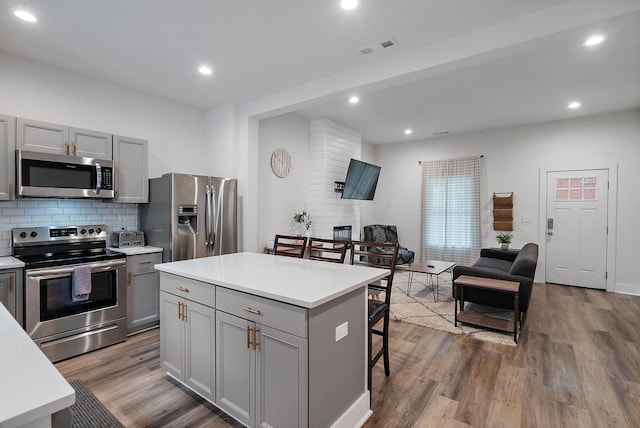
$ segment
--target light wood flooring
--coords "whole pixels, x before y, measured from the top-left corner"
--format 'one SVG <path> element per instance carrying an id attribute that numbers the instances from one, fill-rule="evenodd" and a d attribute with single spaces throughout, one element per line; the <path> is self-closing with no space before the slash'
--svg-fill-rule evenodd
<path id="1" fill-rule="evenodd" d="M 640 298 L 601 291 L 549 284 L 535 284 L 527 320 L 516 347 L 495 344 L 400 322 L 392 322 L 390 343 L 391 355 L 391 376 L 385 378 L 381 362 L 374 368 L 372 414 L 365 427 L 634 427 L 640 426 Z M 126 427 L 220 427 L 239 426 L 221 412 L 167 379 L 159 366 L 159 336 L 157 329 L 130 337 L 126 342 L 58 363 L 55 365 L 68 381 L 80 379 Z"/>

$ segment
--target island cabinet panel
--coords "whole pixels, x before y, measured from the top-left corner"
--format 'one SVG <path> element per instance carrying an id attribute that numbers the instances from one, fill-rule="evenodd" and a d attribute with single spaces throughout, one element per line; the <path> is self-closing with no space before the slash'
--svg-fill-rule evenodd
<path id="1" fill-rule="evenodd" d="M 161 366 L 170 374 L 212 402 L 215 400 L 215 374 L 214 370 L 215 354 L 215 309 L 198 303 L 163 291 L 160 295 L 161 307 Z"/>
<path id="2" fill-rule="evenodd" d="M 238 420 L 250 427 L 308 427 L 308 345 L 306 339 L 218 310 L 216 314 L 216 324 L 217 352 L 216 365 L 217 379 L 216 390 L 218 406 Z M 219 305 L 222 299 L 217 299 Z"/>

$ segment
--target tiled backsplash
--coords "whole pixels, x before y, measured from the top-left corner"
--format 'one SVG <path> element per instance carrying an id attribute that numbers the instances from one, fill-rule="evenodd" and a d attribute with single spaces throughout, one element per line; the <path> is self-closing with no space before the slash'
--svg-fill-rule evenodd
<path id="1" fill-rule="evenodd" d="M 19 227 L 44 226 L 60 226 L 90 224 L 103 224 L 107 226 L 108 237 L 106 244 L 110 244 L 111 231 L 119 231 L 123 228 L 133 231 L 138 229 L 138 204 L 123 204 L 90 200 L 58 199 L 22 199 L 11 201 L 0 201 L 0 256 L 12 255 L 12 229 Z"/>

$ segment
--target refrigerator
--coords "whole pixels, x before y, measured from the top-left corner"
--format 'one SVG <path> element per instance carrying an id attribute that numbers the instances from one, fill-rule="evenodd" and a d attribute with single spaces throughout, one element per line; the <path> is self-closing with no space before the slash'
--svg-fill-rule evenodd
<path id="1" fill-rule="evenodd" d="M 211 177 L 185 174 L 169 173 L 149 180 L 149 204 L 140 204 L 140 229 L 144 232 L 147 245 L 163 248 L 163 262 L 184 260 L 238 252 L 237 228 L 237 179 Z"/>

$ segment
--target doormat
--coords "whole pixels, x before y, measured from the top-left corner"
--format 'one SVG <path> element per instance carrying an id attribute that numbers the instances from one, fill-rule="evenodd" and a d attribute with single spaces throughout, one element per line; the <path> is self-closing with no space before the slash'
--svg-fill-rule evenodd
<path id="1" fill-rule="evenodd" d="M 125 428 L 95 396 L 80 380 L 76 380 L 69 383 L 76 392 L 76 403 L 70 407 L 71 417 L 72 417 L 71 428 Z"/>
<path id="2" fill-rule="evenodd" d="M 427 283 L 428 275 L 414 272 L 410 295 L 406 294 L 409 276 L 407 272 L 396 270 L 394 277 L 390 311 L 392 320 L 415 324 L 451 333 L 469 336 L 477 339 L 510 346 L 516 346 L 513 337 L 513 333 L 505 333 L 458 322 L 458 326 L 454 327 L 454 299 L 452 295 L 451 274 L 445 272 L 439 276 L 438 302 L 434 302 L 434 297 L 432 285 Z M 513 319 L 513 311 L 466 302 L 465 311 L 470 311 L 505 319 Z M 437 280 L 434 274 L 433 281 Z"/>

